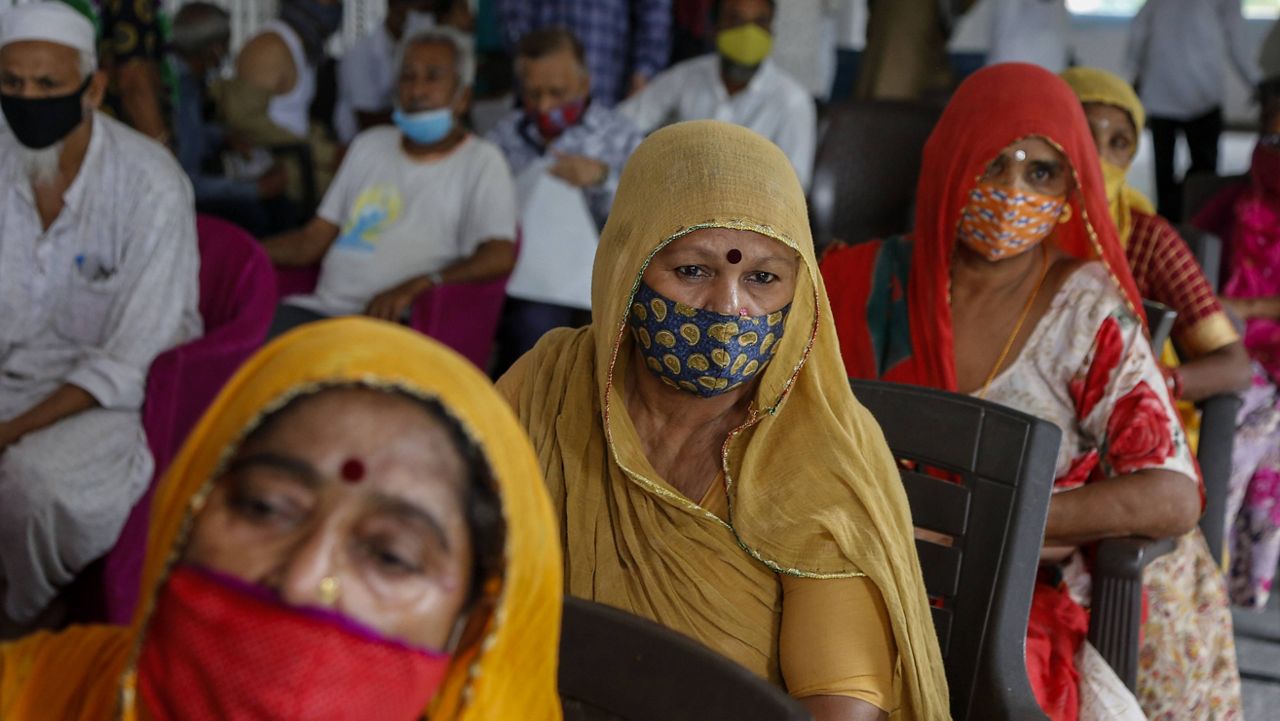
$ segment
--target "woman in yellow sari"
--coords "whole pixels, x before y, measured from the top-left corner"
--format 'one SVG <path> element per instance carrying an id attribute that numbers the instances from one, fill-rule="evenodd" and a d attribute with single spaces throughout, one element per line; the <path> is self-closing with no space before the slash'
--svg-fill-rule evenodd
<path id="1" fill-rule="evenodd" d="M 365 319 L 342 319 L 308 326 L 264 348 L 237 373 L 198 425 L 157 490 L 153 508 L 140 607 L 130 627 L 76 627 L 0 646 L 0 717 L 8 721 L 134 719 L 418 719 L 560 719 L 555 673 L 561 597 L 561 563 L 552 517 L 531 449 L 511 413 L 482 375 L 456 354 L 408 330 Z"/>
<path id="2" fill-rule="evenodd" d="M 649 136 L 629 160 L 597 252 L 593 280 L 593 324 L 583 329 L 553 331 L 498 382 L 534 442 L 560 524 L 569 593 L 645 616 L 703 642 L 799 697 L 819 721 L 876 718 L 936 719 L 948 717 L 947 686 L 915 551 L 909 510 L 897 471 L 879 428 L 849 390 L 812 244 L 803 191 L 782 151 L 754 132 L 714 120 L 672 125 Z"/>

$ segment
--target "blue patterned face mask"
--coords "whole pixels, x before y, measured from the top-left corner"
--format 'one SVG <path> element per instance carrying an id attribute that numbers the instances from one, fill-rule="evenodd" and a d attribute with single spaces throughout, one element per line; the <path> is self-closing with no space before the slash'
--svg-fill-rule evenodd
<path id="1" fill-rule="evenodd" d="M 633 299 L 628 321 L 647 367 L 667 385 L 704 397 L 711 397 L 734 389 L 759 374 L 773 356 L 781 339 L 790 304 L 779 311 L 761 316 L 733 316 L 695 308 L 664 297 L 642 282 Z"/>

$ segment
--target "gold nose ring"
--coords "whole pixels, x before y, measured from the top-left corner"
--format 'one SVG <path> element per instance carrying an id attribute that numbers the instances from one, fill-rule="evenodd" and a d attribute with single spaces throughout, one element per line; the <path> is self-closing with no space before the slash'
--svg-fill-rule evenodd
<path id="1" fill-rule="evenodd" d="M 331 576 L 326 576 L 320 580 L 318 591 L 320 603 L 324 606 L 331 607 L 335 605 L 340 595 L 340 584 L 338 578 Z"/>

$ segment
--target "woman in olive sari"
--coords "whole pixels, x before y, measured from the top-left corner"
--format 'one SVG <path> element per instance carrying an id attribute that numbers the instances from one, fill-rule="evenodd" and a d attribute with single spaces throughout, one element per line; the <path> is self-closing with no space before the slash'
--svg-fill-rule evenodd
<path id="1" fill-rule="evenodd" d="M 854 399 L 845 378 L 813 248 L 803 191 L 780 149 L 749 130 L 713 120 L 672 125 L 649 136 L 629 161 L 595 259 L 591 326 L 550 333 L 498 382 L 533 439 L 561 526 L 568 593 L 643 615 L 701 641 L 798 696 L 818 720 L 947 717 L 946 684 L 915 551 L 909 509 L 893 459 L 874 420 Z"/>

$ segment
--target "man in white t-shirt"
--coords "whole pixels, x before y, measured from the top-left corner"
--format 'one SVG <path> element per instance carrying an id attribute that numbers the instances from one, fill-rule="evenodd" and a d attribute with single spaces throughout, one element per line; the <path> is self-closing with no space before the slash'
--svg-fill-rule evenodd
<path id="1" fill-rule="evenodd" d="M 475 69 L 469 46 L 457 32 L 442 28 L 411 36 L 403 46 L 393 126 L 375 127 L 357 136 L 314 218 L 302 229 L 268 239 L 263 246 L 278 266 L 323 265 L 314 294 L 287 297 L 277 312 L 271 335 L 318 318 L 357 314 L 393 321 L 403 321 L 417 296 L 440 284 L 482 281 L 509 274 L 515 262 L 516 201 L 512 178 L 502 154 L 494 145 L 469 133 L 457 120 L 468 100 Z"/>

